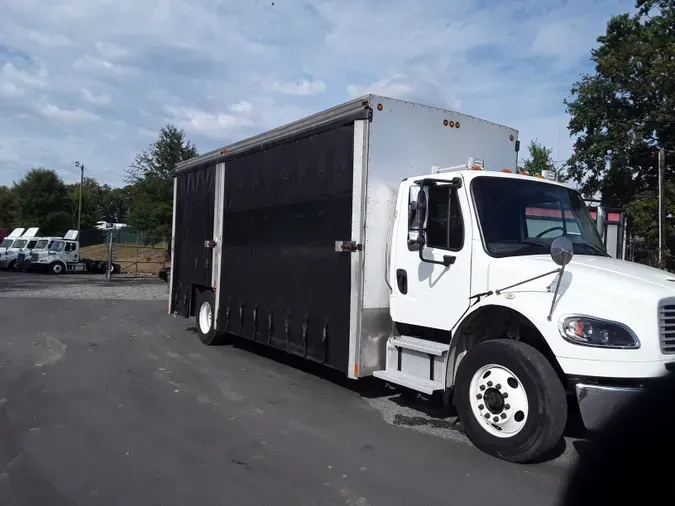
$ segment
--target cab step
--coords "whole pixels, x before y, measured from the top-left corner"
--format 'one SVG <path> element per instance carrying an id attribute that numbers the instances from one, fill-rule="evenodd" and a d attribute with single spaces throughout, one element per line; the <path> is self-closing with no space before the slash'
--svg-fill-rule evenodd
<path id="1" fill-rule="evenodd" d="M 374 376 L 385 381 L 398 385 L 409 388 L 415 391 L 431 395 L 435 392 L 444 390 L 444 386 L 443 383 L 426 379 L 399 371 L 393 370 L 380 370 L 373 373 Z"/>
<path id="2" fill-rule="evenodd" d="M 448 351 L 449 345 L 403 335 L 392 337 L 388 341 L 394 346 L 436 356 L 441 356 Z"/>

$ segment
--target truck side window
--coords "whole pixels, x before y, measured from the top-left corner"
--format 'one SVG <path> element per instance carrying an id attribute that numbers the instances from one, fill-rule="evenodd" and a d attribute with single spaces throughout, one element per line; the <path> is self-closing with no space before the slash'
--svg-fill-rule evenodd
<path id="1" fill-rule="evenodd" d="M 429 189 L 428 219 L 427 222 L 427 243 L 429 247 L 439 248 L 453 251 L 457 251 L 462 248 L 464 239 L 464 230 L 461 211 L 456 189 L 446 186 L 434 186 Z"/>

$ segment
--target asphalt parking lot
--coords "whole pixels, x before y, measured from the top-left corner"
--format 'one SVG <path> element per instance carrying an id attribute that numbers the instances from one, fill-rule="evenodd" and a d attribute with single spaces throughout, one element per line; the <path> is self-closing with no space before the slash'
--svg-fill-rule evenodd
<path id="1" fill-rule="evenodd" d="M 196 337 L 193 321 L 166 315 L 166 284 L 156 279 L 107 281 L 101 276 L 74 275 L 50 276 L 0 272 L 0 503 L 15 505 L 264 505 L 468 505 L 491 504 L 528 506 L 554 504 L 576 451 L 572 440 L 553 462 L 527 466 L 512 465 L 492 458 L 471 447 L 450 417 L 437 411 L 433 405 L 373 384 L 357 385 L 280 354 L 242 343 L 214 348 L 203 347 Z"/>

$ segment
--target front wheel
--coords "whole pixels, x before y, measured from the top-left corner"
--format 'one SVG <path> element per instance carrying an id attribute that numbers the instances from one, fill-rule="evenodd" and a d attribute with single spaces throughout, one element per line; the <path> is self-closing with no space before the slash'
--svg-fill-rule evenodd
<path id="1" fill-rule="evenodd" d="M 473 444 L 486 453 L 511 462 L 527 462 L 541 459 L 561 440 L 567 421 L 567 402 L 564 389 L 552 366 L 538 350 L 522 342 L 509 340 L 494 340 L 479 344 L 468 352 L 459 365 L 455 385 L 455 404 L 466 433 Z"/>
<path id="2" fill-rule="evenodd" d="M 54 274 L 62 274 L 65 270 L 65 265 L 60 262 L 55 262 L 51 264 L 50 269 L 51 273 Z"/>
<path id="3" fill-rule="evenodd" d="M 198 294 L 196 308 L 196 320 L 199 337 L 202 343 L 210 346 L 220 344 L 222 340 L 222 334 L 215 329 L 215 297 L 213 291 L 207 290 Z"/>

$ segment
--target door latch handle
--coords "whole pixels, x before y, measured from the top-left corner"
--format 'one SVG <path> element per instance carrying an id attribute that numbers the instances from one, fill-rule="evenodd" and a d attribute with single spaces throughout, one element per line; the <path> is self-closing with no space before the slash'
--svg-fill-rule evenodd
<path id="1" fill-rule="evenodd" d="M 335 241 L 335 252 L 348 252 L 352 253 L 353 252 L 362 251 L 362 245 L 358 244 L 354 241 Z"/>

